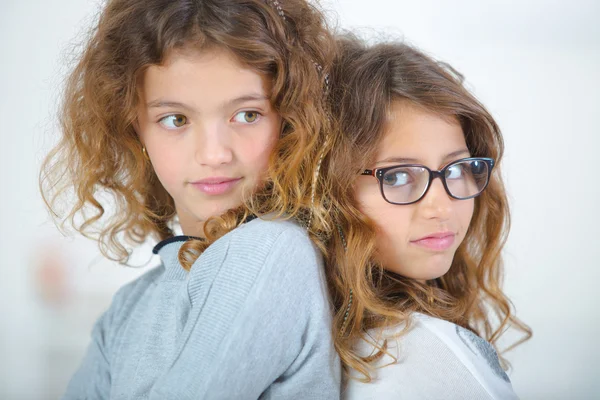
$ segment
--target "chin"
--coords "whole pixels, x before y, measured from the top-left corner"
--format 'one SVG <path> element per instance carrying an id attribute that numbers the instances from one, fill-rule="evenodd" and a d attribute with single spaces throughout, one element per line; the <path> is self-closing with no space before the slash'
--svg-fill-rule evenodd
<path id="1" fill-rule="evenodd" d="M 234 199 L 221 199 L 212 201 L 208 201 L 200 203 L 194 204 L 194 208 L 193 211 L 195 216 L 202 220 L 206 220 L 211 217 L 219 216 L 225 213 L 229 210 L 237 207 L 241 204 L 238 198 Z"/>
<path id="2" fill-rule="evenodd" d="M 422 262 L 413 262 L 414 267 L 409 269 L 405 268 L 400 265 L 395 265 L 394 268 L 389 268 L 389 270 L 410 279 L 425 281 L 439 278 L 445 275 L 449 270 L 451 266 L 451 260 L 429 259 Z"/>
<path id="3" fill-rule="evenodd" d="M 423 274 L 422 273 L 423 277 L 420 279 L 427 280 L 431 280 L 439 278 L 443 276 L 448 272 L 450 268 L 450 264 L 446 264 L 448 265 L 443 265 L 431 266 L 427 267 Z"/>

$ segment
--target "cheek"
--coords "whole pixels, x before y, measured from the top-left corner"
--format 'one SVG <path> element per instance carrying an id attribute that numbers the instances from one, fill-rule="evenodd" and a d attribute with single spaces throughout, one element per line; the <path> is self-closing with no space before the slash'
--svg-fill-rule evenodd
<path id="1" fill-rule="evenodd" d="M 169 189 L 184 177 L 185 168 L 183 164 L 185 159 L 185 150 L 173 145 L 173 143 L 165 143 L 164 141 L 155 139 L 146 141 L 146 147 L 151 159 L 153 169 L 163 186 L 167 189 Z"/>
<path id="2" fill-rule="evenodd" d="M 475 203 L 475 199 L 471 199 L 467 200 L 457 201 L 457 206 L 455 214 L 457 218 L 461 234 L 464 237 L 468 229 L 473 215 Z"/>
<path id="3" fill-rule="evenodd" d="M 163 186 L 167 189 L 173 185 L 179 175 L 181 169 L 179 165 L 182 161 L 182 154 L 181 150 L 169 140 L 169 138 L 157 130 L 144 114 L 140 110 L 136 130 L 141 141 L 146 149 L 152 163 L 152 167 Z"/>
<path id="4" fill-rule="evenodd" d="M 260 135 L 250 135 L 238 144 L 237 149 L 237 158 L 243 166 L 246 175 L 251 176 L 258 176 L 262 174 L 266 171 L 272 151 L 279 136 L 278 126 L 272 123 L 267 130 L 260 133 Z"/>
<path id="5" fill-rule="evenodd" d="M 178 179 L 181 179 L 181 169 L 178 164 L 181 158 L 171 156 L 170 154 L 169 154 L 162 151 L 153 153 L 152 160 L 153 168 L 161 183 L 166 187 L 172 186 Z"/>
<path id="6" fill-rule="evenodd" d="M 384 264 L 389 264 L 389 260 L 395 259 L 397 250 L 404 247 L 409 236 L 409 229 L 411 217 L 411 206 L 400 206 L 387 203 L 382 197 L 378 187 L 374 187 L 365 185 L 357 185 L 355 189 L 355 195 L 358 202 L 360 211 L 370 218 L 376 227 L 377 249 L 378 256 Z"/>
<path id="7" fill-rule="evenodd" d="M 406 251 L 406 247 L 409 239 L 410 213 L 407 209 L 402 206 L 395 206 L 391 205 L 389 209 L 383 209 L 376 213 L 376 220 L 374 219 L 377 229 L 377 252 L 379 260 L 386 266 L 392 266 L 396 264 L 398 257 Z"/>

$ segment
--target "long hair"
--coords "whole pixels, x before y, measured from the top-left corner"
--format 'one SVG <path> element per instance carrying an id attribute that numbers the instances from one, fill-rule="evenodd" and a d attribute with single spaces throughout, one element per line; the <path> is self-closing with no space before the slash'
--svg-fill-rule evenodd
<path id="1" fill-rule="evenodd" d="M 142 151 L 142 146 L 134 128 L 141 78 L 149 66 L 162 64 L 172 50 L 191 48 L 199 50 L 218 48 L 226 49 L 240 62 L 272 82 L 271 103 L 284 121 L 280 139 L 275 146 L 269 165 L 268 178 L 263 190 L 257 193 L 237 209 L 211 219 L 205 225 L 206 240 L 187 242 L 179 255 L 184 267 L 189 269 L 198 254 L 215 240 L 241 223 L 249 213 L 283 215 L 289 218 L 308 215 L 311 184 L 319 155 L 323 149 L 329 120 L 326 116 L 325 77 L 331 63 L 333 42 L 321 12 L 304 0 L 289 0 L 281 3 L 271 0 L 109 0 L 84 44 L 84 51 L 68 79 L 60 112 L 61 140 L 46 158 L 40 173 L 40 186 L 45 201 L 62 228 L 67 222 L 83 235 L 98 240 L 102 253 L 109 258 L 125 264 L 129 259 L 127 245 L 141 243 L 149 237 L 159 240 L 172 236 L 172 223 L 175 216 L 175 202 L 162 186 Z M 312 212 L 317 215 L 316 222 L 323 221 L 319 195 Z"/>
<path id="2" fill-rule="evenodd" d="M 462 84 L 462 76 L 449 66 L 435 61 L 415 48 L 400 42 L 380 43 L 369 47 L 353 36 L 341 36 L 340 52 L 331 75 L 332 88 L 331 97 L 332 114 L 336 121 L 335 149 L 328 157 L 325 175 L 329 182 L 335 222 L 340 232 L 330 239 L 327 252 L 328 280 L 335 308 L 334 325 L 335 345 L 347 370 L 353 369 L 359 372 L 365 381 L 371 381 L 372 362 L 386 353 L 385 341 L 369 338 L 366 333 L 370 329 L 402 324 L 405 328 L 400 335 L 409 327 L 412 313 L 419 312 L 446 320 L 473 331 L 496 345 L 499 337 L 510 325 L 526 335 L 517 344 L 532 336 L 529 327 L 516 318 L 511 310 L 511 304 L 501 289 L 503 274 L 501 254 L 510 224 L 508 203 L 499 168 L 504 150 L 503 140 L 499 127 L 486 109 Z M 445 118 L 455 118 L 462 126 L 468 148 L 473 156 L 493 157 L 497 162 L 487 189 L 476 199 L 472 221 L 465 238 L 456 253 L 448 273 L 424 284 L 387 271 L 376 260 L 375 224 L 359 210 L 352 187 L 360 171 L 371 167 L 377 149 L 387 130 L 386 122 L 392 103 L 398 101 L 411 103 Z M 376 355 L 366 358 L 354 350 L 358 340 L 366 340 L 376 346 Z"/>

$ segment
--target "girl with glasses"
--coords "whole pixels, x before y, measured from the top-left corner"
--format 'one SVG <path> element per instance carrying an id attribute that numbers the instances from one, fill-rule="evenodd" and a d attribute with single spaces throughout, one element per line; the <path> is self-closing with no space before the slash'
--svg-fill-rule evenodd
<path id="1" fill-rule="evenodd" d="M 154 249 L 162 263 L 120 290 L 95 325 L 87 352 L 63 399 L 334 399 L 339 397 L 340 365 L 331 340 L 331 313 L 320 251 L 306 230 L 318 231 L 325 212 L 320 193 L 312 189 L 328 130 L 326 107 L 326 73 L 330 67 L 333 43 L 320 12 L 304 0 L 110 0 L 104 4 L 98 23 L 84 42 L 83 53 L 67 82 L 61 115 L 62 139 L 43 167 L 42 186 L 49 205 L 56 212 L 66 199 L 66 214 L 57 214 L 86 236 L 96 239 L 106 257 L 127 264 L 130 247 L 151 238 L 160 241 Z"/>
<path id="2" fill-rule="evenodd" d="M 509 227 L 509 210 L 499 168 L 503 152 L 503 140 L 499 127 L 486 109 L 462 84 L 462 77 L 449 66 L 435 61 L 418 50 L 404 43 L 383 43 L 370 47 L 351 37 L 340 38 L 341 51 L 332 75 L 332 105 L 339 132 L 335 146 L 327 161 L 327 176 L 330 182 L 335 221 L 338 231 L 329 243 L 328 276 L 336 311 L 334 319 L 335 344 L 348 374 L 347 386 L 343 392 L 346 399 L 507 399 L 516 397 L 496 351 L 497 340 L 511 326 L 524 334 L 522 341 L 531 337 L 531 330 L 516 317 L 501 286 L 503 273 L 501 253 Z"/>

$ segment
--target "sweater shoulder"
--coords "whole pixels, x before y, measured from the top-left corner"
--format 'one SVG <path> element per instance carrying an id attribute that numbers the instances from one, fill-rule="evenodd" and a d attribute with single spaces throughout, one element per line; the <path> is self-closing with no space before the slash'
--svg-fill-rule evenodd
<path id="1" fill-rule="evenodd" d="M 241 252 L 240 256 L 246 259 L 253 259 L 261 264 L 261 268 L 268 265 L 279 270 L 283 265 L 290 274 L 296 273 L 318 275 L 323 268 L 322 254 L 310 238 L 306 230 L 295 221 L 291 220 L 261 220 L 257 219 L 240 228 L 232 237 L 232 250 Z"/>
<path id="2" fill-rule="evenodd" d="M 106 313 L 110 320 L 113 327 L 118 325 L 128 318 L 130 312 L 151 288 L 155 286 L 157 282 L 164 273 L 164 267 L 160 265 L 152 268 L 132 281 L 120 287 L 114 295 L 110 306 Z"/>
<path id="3" fill-rule="evenodd" d="M 128 283 L 122 286 L 115 294 L 113 298 L 113 303 L 121 303 L 132 297 L 136 297 L 147 290 L 150 287 L 156 284 L 156 283 L 164 273 L 164 265 L 158 265 L 158 266 L 151 268 L 140 276 Z"/>
<path id="4" fill-rule="evenodd" d="M 265 266 L 274 264 L 279 265 L 287 265 L 289 269 L 301 265 L 305 268 L 307 263 L 322 266 L 322 258 L 320 252 L 311 240 L 306 230 L 295 221 L 291 220 L 270 220 L 256 219 L 231 232 L 222 239 L 226 239 L 226 243 L 220 243 L 221 253 L 226 253 L 228 261 L 232 263 L 243 263 L 246 269 L 251 265 L 262 270 Z"/>
<path id="5" fill-rule="evenodd" d="M 312 243 L 305 228 L 299 225 L 299 223 L 293 220 L 273 219 L 263 219 L 257 218 L 232 232 L 232 238 L 243 241 L 247 241 L 270 244 L 275 240 L 282 241 L 293 241 L 300 246 L 312 246 Z"/>

